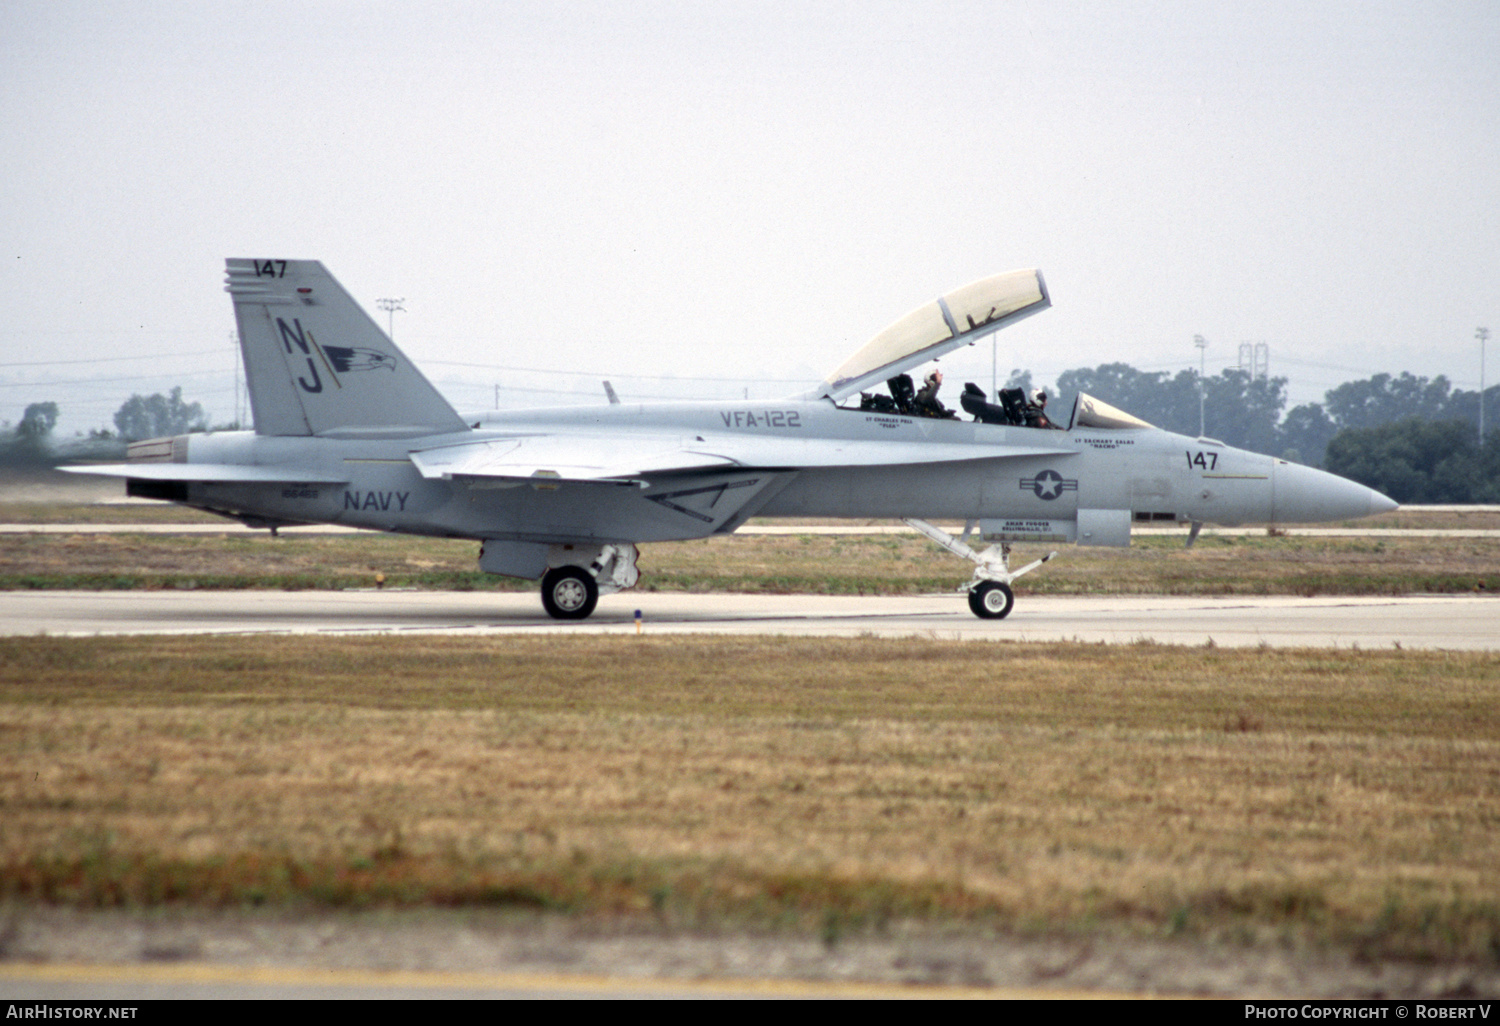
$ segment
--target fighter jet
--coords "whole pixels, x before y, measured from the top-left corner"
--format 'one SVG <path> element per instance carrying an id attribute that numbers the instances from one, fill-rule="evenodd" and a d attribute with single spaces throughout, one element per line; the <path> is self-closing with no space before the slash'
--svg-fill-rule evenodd
<path id="1" fill-rule="evenodd" d="M 125 478 L 129 495 L 177 502 L 262 527 L 318 523 L 480 541 L 478 564 L 486 572 L 540 581 L 543 607 L 555 619 L 584 619 L 601 597 L 636 585 L 638 544 L 731 534 L 751 517 L 899 517 L 974 567 L 970 580 L 956 589 L 980 618 L 1004 618 L 1014 606 L 1013 582 L 1057 554 L 1010 569 L 1013 542 L 1054 542 L 1127 547 L 1133 523 L 1191 524 L 1190 542 L 1202 525 L 1284 524 L 1350 519 L 1395 509 L 1395 503 L 1369 488 L 1312 468 L 1156 428 L 1087 394 L 1077 396 L 1065 422 L 1051 424 L 1013 394 L 990 398 L 970 384 L 961 403 L 974 419 L 961 419 L 913 389 L 908 371 L 1051 306 L 1041 272 L 1017 269 L 949 292 L 897 320 L 806 393 L 775 401 L 620 402 L 615 394 L 599 405 L 459 414 L 317 260 L 229 259 L 226 271 L 250 390 L 254 430 L 185 435 L 132 443 L 125 463 L 69 469 Z M 959 536 L 932 525 L 937 518 L 966 524 Z"/>

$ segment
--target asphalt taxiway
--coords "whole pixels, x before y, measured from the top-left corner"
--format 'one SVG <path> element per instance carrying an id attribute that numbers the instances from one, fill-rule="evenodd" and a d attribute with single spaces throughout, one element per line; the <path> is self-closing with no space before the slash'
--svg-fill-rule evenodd
<path id="1" fill-rule="evenodd" d="M 805 636 L 921 636 L 967 640 L 1065 641 L 1240 646 L 1500 650 L 1500 601 L 1488 594 L 1376 597 L 1233 596 L 1229 597 L 1120 596 L 1058 597 L 1018 595 L 1014 612 L 1006 620 L 980 620 L 970 613 L 963 595 L 869 596 L 748 595 L 632 592 L 602 598 L 592 618 L 578 623 L 554 621 L 544 615 L 535 593 L 395 591 L 177 591 L 68 591 L 0 592 L 0 633 L 11 635 L 229 634 L 246 633 L 544 633 L 556 635 L 580 632 L 614 634 L 712 633 Z"/>

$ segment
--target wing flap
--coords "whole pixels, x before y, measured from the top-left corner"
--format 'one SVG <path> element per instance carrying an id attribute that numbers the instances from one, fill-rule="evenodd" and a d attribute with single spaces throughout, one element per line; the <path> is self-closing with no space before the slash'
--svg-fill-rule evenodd
<path id="1" fill-rule="evenodd" d="M 645 474 L 734 466 L 730 458 L 688 450 L 682 437 L 673 435 L 640 435 L 592 436 L 571 434 L 543 435 L 468 443 L 412 452 L 409 458 L 425 478 L 478 477 L 619 483 L 634 480 Z"/>
<path id="2" fill-rule="evenodd" d="M 349 481 L 348 476 L 332 476 L 291 467 L 250 465 L 194 463 L 159 463 L 151 462 L 70 466 L 56 468 L 65 472 L 161 481 L 327 484 L 343 484 Z"/>

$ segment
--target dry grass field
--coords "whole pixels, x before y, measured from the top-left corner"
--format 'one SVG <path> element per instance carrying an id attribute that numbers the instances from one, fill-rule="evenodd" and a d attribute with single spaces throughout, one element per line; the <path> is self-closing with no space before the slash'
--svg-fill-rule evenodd
<path id="1" fill-rule="evenodd" d="M 1495 965 L 1500 949 L 1500 657 L 1481 654 L 1203 649 L 885 640 L 570 637 L 565 645 L 546 637 L 0 639 L 0 889 L 7 900 L 82 906 L 354 907 L 426 905 L 533 909 L 686 928 L 737 927 L 819 933 L 826 941 L 911 924 L 1032 936 L 1180 937 Z"/>

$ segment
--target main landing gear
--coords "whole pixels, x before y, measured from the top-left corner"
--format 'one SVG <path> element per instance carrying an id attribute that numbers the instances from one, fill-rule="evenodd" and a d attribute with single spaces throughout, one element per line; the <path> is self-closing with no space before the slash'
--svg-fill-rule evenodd
<path id="1" fill-rule="evenodd" d="M 971 561 L 976 565 L 972 579 L 958 590 L 967 592 L 970 609 L 976 616 L 986 619 L 1002 619 L 1009 615 L 1014 605 L 1014 595 L 1010 586 L 1012 582 L 1056 556 L 1056 550 L 1014 572 L 1009 569 L 1010 544 L 1006 543 L 991 545 L 979 552 L 966 543 L 975 525 L 971 520 L 960 537 L 955 537 L 925 521 L 905 517 L 904 522 L 953 554 Z"/>
<path id="2" fill-rule="evenodd" d="M 637 565 L 638 551 L 636 545 L 603 545 L 594 550 L 588 567 L 577 565 L 576 561 L 590 557 L 590 550 L 566 546 L 554 546 L 549 554 L 549 564 L 555 562 L 560 564 L 551 567 L 542 578 L 541 596 L 544 609 L 552 618 L 564 620 L 585 620 L 594 610 L 601 594 L 609 594 L 635 586 L 639 578 Z"/>

